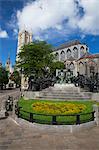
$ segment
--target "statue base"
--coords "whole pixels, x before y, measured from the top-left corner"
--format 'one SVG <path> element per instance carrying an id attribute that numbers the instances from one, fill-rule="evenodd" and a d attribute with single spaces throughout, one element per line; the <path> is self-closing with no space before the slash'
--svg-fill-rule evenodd
<path id="1" fill-rule="evenodd" d="M 71 91 L 76 92 L 74 91 L 79 92 L 80 92 L 80 88 L 79 87 L 75 87 L 75 85 L 71 83 L 69 84 L 54 84 L 55 89 L 57 90 L 61 90 L 65 91 L 63 90 L 68 91 L 68 93 Z"/>
<path id="2" fill-rule="evenodd" d="M 64 88 L 71 87 L 75 87 L 75 85 L 70 83 L 71 84 L 65 84 L 67 83 L 63 84 L 59 84 L 58 83 L 54 84 L 54 87 L 57 88 Z"/>

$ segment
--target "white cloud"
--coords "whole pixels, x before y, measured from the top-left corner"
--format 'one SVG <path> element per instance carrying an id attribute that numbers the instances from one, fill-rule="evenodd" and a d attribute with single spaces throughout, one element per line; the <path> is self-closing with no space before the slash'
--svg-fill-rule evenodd
<path id="1" fill-rule="evenodd" d="M 15 27 L 13 30 L 13 35 L 16 39 L 18 35 L 18 31 Z"/>
<path id="2" fill-rule="evenodd" d="M 18 24 L 19 28 L 22 29 L 26 28 L 28 30 L 32 30 L 34 33 L 39 31 L 44 30 L 51 28 L 55 28 L 55 25 L 56 27 L 59 31 L 61 26 L 60 24 L 65 20 L 70 20 L 71 18 L 75 18 L 76 16 L 77 11 L 75 2 L 73 1 L 75 0 L 53 0 L 55 1 L 51 0 L 49 1 L 47 0 L 37 0 L 37 1 L 30 3 L 27 4 L 22 10 L 17 12 Z"/>
<path id="3" fill-rule="evenodd" d="M 55 30 L 59 33 L 57 34 L 69 34 L 70 31 L 70 34 L 80 31 L 79 33 L 81 33 L 83 38 L 83 35 L 90 34 L 95 35 L 99 35 L 99 10 L 98 12 L 99 6 L 99 1 L 97 0 L 53 0 L 35 0 L 37 1 L 29 2 L 24 6 L 22 10 L 18 10 L 15 17 L 15 15 L 14 14 L 15 19 L 17 16 L 17 24 L 14 23 L 14 25 L 19 26 L 17 27 L 21 30 L 25 29 L 29 31 L 32 31 L 35 38 L 36 39 L 42 39 L 47 37 L 45 37 L 42 36 L 42 32 L 48 35 L 49 31 L 47 30 L 51 29 Z M 80 8 L 82 8 L 83 11 L 81 12 Z M 47 38 L 52 38 L 49 36 L 48 36 Z"/>
<path id="4" fill-rule="evenodd" d="M 82 33 L 81 38 L 82 40 L 87 36 L 83 34 Z"/>
<path id="5" fill-rule="evenodd" d="M 78 23 L 79 28 L 84 32 L 90 34 L 99 35 L 99 0 L 89 0 L 91 1 L 87 0 L 80 0 L 79 3 L 79 5 L 83 8 L 84 12 L 84 16 L 82 17 Z"/>
<path id="6" fill-rule="evenodd" d="M 8 38 L 8 34 L 6 30 L 2 30 L 0 27 L 0 38 Z"/>
<path id="7" fill-rule="evenodd" d="M 35 35 L 35 40 L 43 41 L 44 39 L 39 35 Z"/>
<path id="8" fill-rule="evenodd" d="M 58 30 L 62 30 L 63 26 L 62 28 L 62 25 L 58 24 L 54 27 Z"/>

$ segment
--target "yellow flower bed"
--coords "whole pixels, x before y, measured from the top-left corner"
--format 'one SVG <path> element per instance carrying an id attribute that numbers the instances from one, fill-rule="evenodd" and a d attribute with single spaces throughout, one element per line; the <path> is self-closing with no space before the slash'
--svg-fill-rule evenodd
<path id="1" fill-rule="evenodd" d="M 82 104 L 78 104 L 68 103 L 70 102 L 66 103 L 68 102 L 64 103 L 58 102 L 57 103 L 51 102 L 36 102 L 32 104 L 33 110 L 33 111 L 37 113 L 48 114 L 62 115 L 69 114 L 75 114 L 80 113 L 84 110 L 86 109 L 86 105 Z"/>

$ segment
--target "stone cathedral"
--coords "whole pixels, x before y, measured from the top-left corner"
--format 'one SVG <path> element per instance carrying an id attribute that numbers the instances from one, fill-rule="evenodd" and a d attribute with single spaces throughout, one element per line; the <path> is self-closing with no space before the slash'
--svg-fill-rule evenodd
<path id="1" fill-rule="evenodd" d="M 32 33 L 27 32 L 29 31 L 24 30 L 22 31 L 20 31 L 18 35 L 18 39 L 17 52 L 17 56 L 18 54 L 19 53 L 22 46 L 26 44 L 28 44 L 32 42 Z"/>
<path id="2" fill-rule="evenodd" d="M 24 30 L 22 31 L 20 31 L 18 35 L 18 44 L 17 48 L 16 61 L 18 60 L 18 54 L 20 51 L 22 46 L 28 44 L 32 42 L 32 33 L 27 32 L 29 31 Z M 21 87 L 22 89 L 26 89 L 28 86 L 28 79 L 25 78 L 23 73 L 22 75 L 21 73 Z"/>
<path id="3" fill-rule="evenodd" d="M 60 61 L 64 62 L 65 66 L 65 73 L 67 72 L 71 72 L 73 76 L 77 76 L 77 72 L 78 72 L 82 75 L 89 76 L 89 78 L 92 74 L 99 73 L 99 54 L 91 54 L 89 48 L 85 43 L 83 43 L 79 42 L 81 41 L 75 40 L 67 43 L 63 44 L 56 48 L 54 48 L 52 53 L 55 55 L 56 61 Z M 18 37 L 17 56 L 20 51 L 21 47 L 26 44 L 28 44 L 32 42 L 32 33 L 28 33 L 30 32 L 24 30 L 24 31 L 19 32 Z M 24 75 L 22 75 L 22 88 L 23 88 L 27 87 L 28 83 L 26 79 L 25 80 Z M 18 59 L 16 56 L 16 60 Z M 57 72 L 56 70 L 56 74 L 57 76 Z"/>
<path id="4" fill-rule="evenodd" d="M 97 73 L 99 73 L 99 54 L 91 54 L 89 51 L 89 47 L 85 44 L 84 44 L 77 40 L 73 41 L 72 41 L 68 43 L 62 45 L 57 48 L 56 47 L 53 51 L 53 53 L 56 57 L 56 61 L 60 61 L 64 62 L 66 70 L 66 72 L 71 71 L 73 75 L 73 76 L 77 76 L 77 72 L 78 72 L 82 75 L 90 77 L 90 75 Z"/>

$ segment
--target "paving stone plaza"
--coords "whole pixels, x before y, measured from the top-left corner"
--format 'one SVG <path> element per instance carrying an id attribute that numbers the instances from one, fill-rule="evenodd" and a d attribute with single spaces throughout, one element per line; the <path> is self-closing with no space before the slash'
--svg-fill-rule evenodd
<path id="1" fill-rule="evenodd" d="M 58 126 L 54 127 L 50 126 L 42 125 L 34 123 L 30 123 L 22 119 L 18 118 L 12 113 L 11 113 L 7 119 L 4 119 L 0 120 L 0 150 L 47 150 L 45 149 L 50 150 L 98 150 L 99 148 L 99 126 L 96 126 L 96 125 L 89 128 L 86 128 L 82 130 L 73 132 L 71 133 L 64 129 L 66 128 L 63 127 L 59 128 Z M 3 103 L 3 98 L 11 93 L 14 96 L 12 97 L 17 97 L 20 91 L 19 90 L 15 91 L 16 90 L 12 91 L 8 91 L 0 93 L 0 104 Z"/>
<path id="2" fill-rule="evenodd" d="M 47 150 L 45 149 L 52 150 L 98 150 L 99 148 L 99 127 L 90 128 L 88 131 L 88 129 L 83 131 L 72 133 L 70 134 L 63 130 L 62 131 L 58 130 L 56 131 L 46 129 L 48 128 L 43 128 L 43 129 L 35 125 L 29 125 L 26 121 L 20 120 L 22 121 L 17 121 L 20 123 L 15 122 L 10 116 L 8 119 L 4 120 L 0 120 L 0 150 Z"/>

